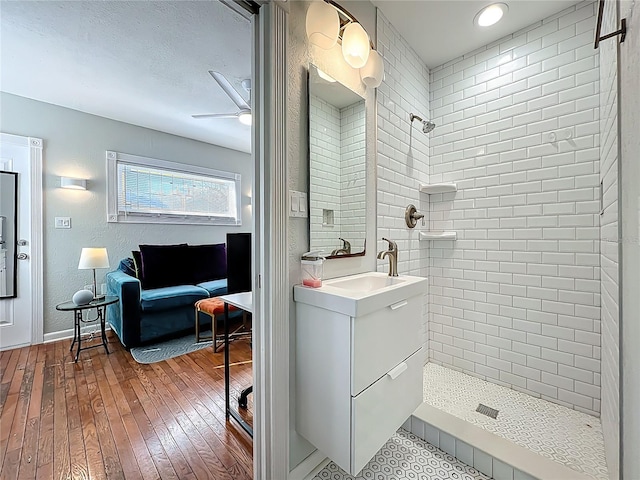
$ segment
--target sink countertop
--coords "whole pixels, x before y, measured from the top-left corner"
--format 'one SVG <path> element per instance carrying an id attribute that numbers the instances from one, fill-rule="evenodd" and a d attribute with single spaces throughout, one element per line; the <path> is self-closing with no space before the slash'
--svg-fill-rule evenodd
<path id="1" fill-rule="evenodd" d="M 390 277 L 385 272 L 369 272 L 360 274 L 325 280 L 320 288 L 312 288 L 300 285 L 294 286 L 294 301 L 303 303 L 354 317 L 368 314 L 411 297 L 427 293 L 427 279 L 422 277 L 403 275 L 396 277 Z M 394 284 L 381 286 L 385 283 L 382 279 L 388 279 Z"/>

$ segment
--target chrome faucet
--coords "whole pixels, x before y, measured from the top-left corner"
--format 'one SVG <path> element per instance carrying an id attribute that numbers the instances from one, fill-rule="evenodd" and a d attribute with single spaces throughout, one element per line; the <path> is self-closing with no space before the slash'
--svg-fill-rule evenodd
<path id="1" fill-rule="evenodd" d="M 382 240 L 386 241 L 390 244 L 388 250 L 384 250 L 380 252 L 377 257 L 379 259 L 383 259 L 388 256 L 389 262 L 389 276 L 398 276 L 397 265 L 398 248 L 396 243 L 383 237 Z"/>
<path id="2" fill-rule="evenodd" d="M 338 238 L 343 242 L 343 244 L 342 248 L 336 249 L 333 250 L 330 255 L 344 255 L 351 254 L 351 246 L 350 242 L 342 238 Z"/>

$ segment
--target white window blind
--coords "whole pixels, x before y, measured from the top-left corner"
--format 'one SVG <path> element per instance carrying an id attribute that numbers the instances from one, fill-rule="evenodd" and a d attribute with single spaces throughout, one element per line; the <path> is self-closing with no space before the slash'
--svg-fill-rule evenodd
<path id="1" fill-rule="evenodd" d="M 238 174 L 194 167 L 113 152 L 107 152 L 109 176 L 114 184 L 109 190 L 110 200 L 108 221 L 170 223 L 187 223 L 237 225 L 241 224 L 239 201 L 240 178 Z M 189 169 L 200 171 L 185 171 Z"/>

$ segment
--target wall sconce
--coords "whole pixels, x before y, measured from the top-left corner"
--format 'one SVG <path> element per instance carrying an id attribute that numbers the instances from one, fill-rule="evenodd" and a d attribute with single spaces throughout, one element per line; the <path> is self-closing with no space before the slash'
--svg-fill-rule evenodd
<path id="1" fill-rule="evenodd" d="M 86 179 L 73 178 L 69 177 L 65 177 L 61 176 L 60 179 L 60 187 L 65 189 L 86 190 L 87 188 L 87 183 Z"/>
<path id="2" fill-rule="evenodd" d="M 384 69 L 382 58 L 374 48 L 367 33 L 354 16 L 332 0 L 317 0 L 312 3 L 307 11 L 306 22 L 306 32 L 310 43 L 324 49 L 329 49 L 341 42 L 343 56 L 346 62 L 351 66 L 359 69 L 361 79 L 367 87 L 376 88 L 380 85 L 383 79 Z"/>

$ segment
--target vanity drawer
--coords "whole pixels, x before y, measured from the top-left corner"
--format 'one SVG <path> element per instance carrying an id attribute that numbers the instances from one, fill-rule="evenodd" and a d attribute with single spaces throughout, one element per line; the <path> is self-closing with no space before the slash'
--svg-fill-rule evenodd
<path id="1" fill-rule="evenodd" d="M 395 432 L 407 419 L 423 401 L 423 381 L 422 348 L 408 358 L 398 364 L 375 383 L 358 395 L 352 398 L 352 440 L 351 471 L 355 476 Z"/>
<path id="2" fill-rule="evenodd" d="M 380 310 L 370 314 L 359 317 L 352 317 L 351 335 L 352 347 L 351 362 L 352 366 L 351 385 L 351 396 L 357 395 L 422 346 L 422 308 L 423 298 L 421 294 L 387 306 Z"/>

